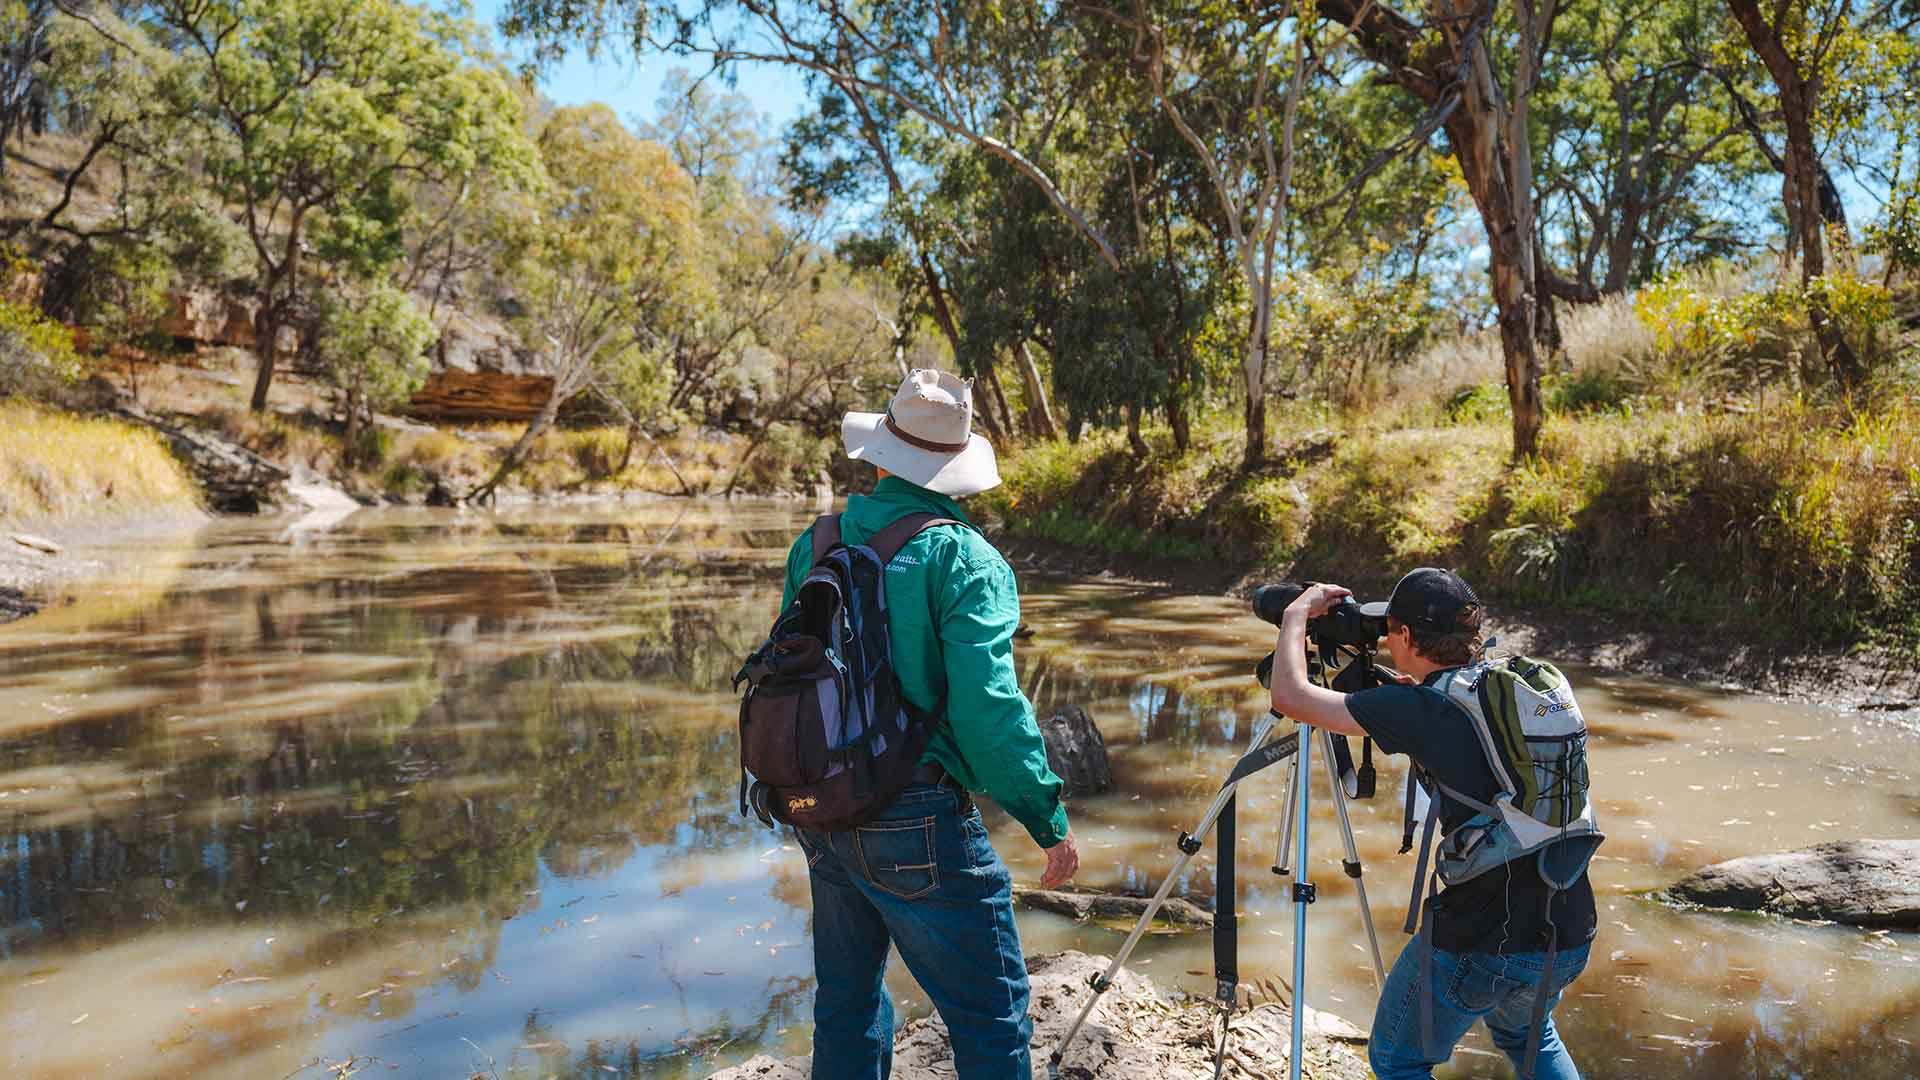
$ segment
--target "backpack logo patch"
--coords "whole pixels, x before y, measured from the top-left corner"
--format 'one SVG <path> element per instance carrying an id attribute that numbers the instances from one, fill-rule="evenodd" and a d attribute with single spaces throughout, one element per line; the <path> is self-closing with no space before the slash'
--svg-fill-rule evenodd
<path id="1" fill-rule="evenodd" d="M 788 814 L 797 814 L 806 812 L 812 809 L 817 805 L 817 801 L 813 796 L 789 799 L 787 803 Z"/>
<path id="2" fill-rule="evenodd" d="M 1573 701 L 1569 700 L 1564 702 L 1550 703 L 1544 703 L 1536 706 L 1534 714 L 1537 718 L 1546 716 L 1553 713 L 1563 712 L 1574 707 Z"/>

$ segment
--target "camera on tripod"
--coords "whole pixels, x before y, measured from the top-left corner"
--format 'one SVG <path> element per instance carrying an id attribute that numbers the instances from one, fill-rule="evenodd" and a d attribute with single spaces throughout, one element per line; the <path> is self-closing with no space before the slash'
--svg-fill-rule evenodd
<path id="1" fill-rule="evenodd" d="M 1255 723 L 1249 748 L 1233 766 L 1193 833 L 1182 832 L 1176 844 L 1179 855 L 1106 971 L 1089 981 L 1093 991 L 1048 1058 L 1049 1080 L 1059 1080 L 1067 1049 L 1142 937 L 1210 830 L 1218 837 L 1220 852 L 1215 874 L 1214 949 L 1216 996 L 1221 1005 L 1221 1030 L 1215 1042 L 1215 1076 L 1221 1076 L 1227 1054 L 1229 1018 L 1238 1000 L 1237 929 L 1235 874 L 1235 794 L 1242 781 L 1284 760 L 1290 764 L 1285 809 L 1272 869 L 1275 876 L 1291 876 L 1294 929 L 1292 1039 L 1288 1065 L 1289 1080 L 1300 1080 L 1304 1036 L 1307 909 L 1316 902 L 1317 888 L 1308 878 L 1308 843 L 1314 745 L 1319 744 L 1343 847 L 1341 867 L 1352 881 L 1369 946 L 1377 989 L 1386 979 L 1345 799 L 1372 797 L 1375 785 L 1370 738 L 1363 741 L 1363 761 L 1356 770 L 1345 737 L 1303 724 L 1294 731 L 1275 733 L 1282 714 L 1273 711 Z M 1386 628 L 1386 604 L 1361 604 L 1348 599 L 1307 623 L 1306 662 L 1309 677 L 1322 686 L 1347 693 L 1380 684 L 1373 657 Z M 1260 587 L 1252 595 L 1253 611 L 1275 625 L 1307 586 L 1290 583 Z M 1275 656 L 1270 652 L 1256 670 L 1262 685 L 1270 687 Z"/>
<path id="2" fill-rule="evenodd" d="M 1379 685 L 1383 682 L 1373 660 L 1380 638 L 1386 635 L 1386 602 L 1362 604 L 1348 597 L 1306 624 L 1307 639 L 1321 654 L 1309 657 L 1309 670 L 1320 675 L 1319 664 L 1338 668 L 1326 685 L 1341 693 L 1353 693 Z M 1376 790 L 1376 773 L 1372 763 L 1371 739 L 1365 741 L 1362 764 L 1356 769 L 1346 737 L 1336 736 L 1331 738 L 1331 749 L 1348 798 L 1372 798 Z M 1289 582 L 1256 587 L 1251 596 L 1251 608 L 1258 618 L 1278 626 L 1287 608 L 1308 588 L 1305 584 Z M 1256 666 L 1255 675 L 1263 688 L 1270 688 L 1274 657 L 1270 651 Z"/>

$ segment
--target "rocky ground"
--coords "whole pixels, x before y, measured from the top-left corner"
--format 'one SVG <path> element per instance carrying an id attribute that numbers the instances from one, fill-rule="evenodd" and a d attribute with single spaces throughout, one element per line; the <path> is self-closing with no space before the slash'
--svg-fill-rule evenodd
<path id="1" fill-rule="evenodd" d="M 1185 1080 L 1212 1076 L 1220 1014 L 1211 1002 L 1163 990 L 1144 976 L 1123 969 L 1063 1058 L 1060 1075 L 1075 1080 Z M 1110 959 L 1071 951 L 1029 957 L 1034 1077 L 1047 1077 L 1047 1058 L 1088 997 L 1088 979 L 1106 969 Z M 1287 1076 L 1291 1018 L 1285 1004 L 1269 1001 L 1235 1013 L 1228 1037 L 1225 1076 L 1241 1080 Z M 1309 1010 L 1302 1071 L 1310 1080 L 1364 1080 L 1371 1075 L 1364 1057 L 1364 1035 L 1336 1017 Z M 937 1015 L 907 1022 L 897 1030 L 893 1074 L 898 1080 L 938 1080 L 955 1076 L 947 1032 Z M 804 1080 L 811 1075 L 807 1058 L 777 1059 L 764 1055 L 713 1075 L 712 1080 Z"/>

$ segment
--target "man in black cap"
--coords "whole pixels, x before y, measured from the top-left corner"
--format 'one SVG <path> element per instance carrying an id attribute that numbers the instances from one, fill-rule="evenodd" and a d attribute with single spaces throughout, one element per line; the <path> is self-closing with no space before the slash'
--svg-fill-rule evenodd
<path id="1" fill-rule="evenodd" d="M 1394 963 L 1379 1000 L 1369 1044 L 1370 1061 L 1379 1080 L 1427 1080 L 1476 1021 L 1484 1019 L 1496 1045 L 1520 1066 L 1528 1053 L 1536 998 L 1544 1001 L 1546 1013 L 1537 1035 L 1536 1080 L 1579 1080 L 1577 1071 L 1552 1022 L 1551 1008 L 1585 965 L 1596 925 L 1593 891 L 1584 872 L 1572 886 L 1550 897 L 1539 873 L 1494 870 L 1436 893 L 1427 900 L 1421 935 Z M 1481 661 L 1483 609 L 1472 589 L 1452 571 L 1422 567 L 1403 576 L 1386 604 L 1366 604 L 1367 614 L 1387 616 L 1386 644 L 1399 681 L 1347 695 L 1308 682 L 1304 648 L 1306 624 L 1352 594 L 1338 585 L 1312 584 L 1287 609 L 1281 621 L 1272 682 L 1273 709 L 1300 722 L 1345 735 L 1371 736 L 1386 753 L 1405 753 L 1440 784 L 1485 803 L 1497 799 L 1501 786 L 1468 716 L 1433 685 L 1441 675 Z M 1475 810 L 1442 794 L 1436 799 L 1442 830 L 1449 833 L 1473 817 Z M 1423 1038 L 1422 996 L 1430 997 L 1431 1039 Z M 1554 931 L 1560 944 L 1549 975 L 1546 954 Z M 1431 955 L 1423 966 L 1420 953 L 1430 945 Z"/>

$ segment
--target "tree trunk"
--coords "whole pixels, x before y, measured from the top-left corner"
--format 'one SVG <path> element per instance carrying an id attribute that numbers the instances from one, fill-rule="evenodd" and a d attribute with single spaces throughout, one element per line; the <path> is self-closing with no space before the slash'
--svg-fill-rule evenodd
<path id="1" fill-rule="evenodd" d="M 555 422 L 562 403 L 561 380 L 556 379 L 553 390 L 549 394 L 540 411 L 530 422 L 520 438 L 511 446 L 493 475 L 484 483 L 472 491 L 464 501 L 472 503 L 491 501 L 499 485 L 518 468 L 527 452 L 540 435 Z"/>
<path id="2" fill-rule="evenodd" d="M 1244 468 L 1252 470 L 1264 464 L 1267 451 L 1266 428 L 1266 404 L 1264 388 L 1264 377 L 1266 359 L 1264 345 L 1259 339 L 1264 336 L 1264 327 L 1259 327 L 1260 318 L 1256 315 L 1255 339 L 1249 342 L 1247 357 L 1243 365 L 1247 397 L 1244 410 L 1246 437 L 1244 456 Z"/>
<path id="3" fill-rule="evenodd" d="M 359 444 L 362 425 L 361 416 L 362 378 L 357 377 L 352 380 L 347 392 L 346 407 L 346 420 L 343 438 L 342 463 L 350 468 L 356 466 L 359 460 Z"/>
<path id="4" fill-rule="evenodd" d="M 993 423 L 988 424 L 990 428 L 996 427 L 1007 437 L 1011 437 L 1015 430 L 1011 410 L 997 375 L 996 369 L 990 359 L 981 365 L 979 381 L 987 392 L 985 399 Z"/>
<path id="5" fill-rule="evenodd" d="M 1129 402 L 1125 410 L 1127 435 L 1129 446 L 1134 456 L 1139 459 L 1144 459 L 1148 456 L 1149 448 L 1142 435 L 1142 406 L 1137 402 Z"/>
<path id="6" fill-rule="evenodd" d="M 1188 399 L 1184 395 L 1170 400 L 1166 407 L 1168 421 L 1176 451 L 1183 454 L 1191 448 L 1191 422 Z"/>
<path id="7" fill-rule="evenodd" d="M 285 246 L 285 256 L 278 271 L 269 273 L 262 294 L 262 307 L 255 320 L 256 328 L 255 350 L 258 364 L 256 380 L 250 402 L 250 410 L 256 413 L 265 411 L 277 360 L 277 339 L 286 313 L 285 309 L 297 294 L 301 239 L 300 230 L 302 214 L 295 212 Z"/>
<path id="8" fill-rule="evenodd" d="M 1768 69 L 1776 85 L 1787 134 L 1783 200 L 1801 250 L 1802 281 L 1809 323 L 1829 370 L 1845 388 L 1852 389 L 1865 373 L 1846 341 L 1839 325 L 1832 319 L 1825 293 L 1812 283 L 1825 273 L 1826 208 L 1838 202 L 1837 197 L 1822 198 L 1821 181 L 1824 171 L 1818 157 L 1811 125 L 1818 89 L 1808 83 L 1782 39 L 1779 28 L 1768 24 L 1754 0 L 1727 0 L 1750 45 Z"/>
<path id="9" fill-rule="evenodd" d="M 255 320 L 255 349 L 257 368 L 256 379 L 250 400 L 250 410 L 256 413 L 265 412 L 277 358 L 277 337 L 280 324 L 277 303 L 269 299 L 262 307 Z"/>
<path id="10" fill-rule="evenodd" d="M 626 426 L 624 447 L 619 462 L 613 472 L 614 477 L 624 474 L 630 465 L 635 443 L 639 436 L 639 425 L 637 420 L 630 420 Z"/>
<path id="11" fill-rule="evenodd" d="M 1023 341 L 1019 349 L 1022 373 L 1026 396 L 1025 403 L 1027 415 L 1033 423 L 1035 434 L 1045 440 L 1056 440 L 1059 436 L 1059 430 L 1051 409 L 1037 365 L 1028 342 Z"/>

